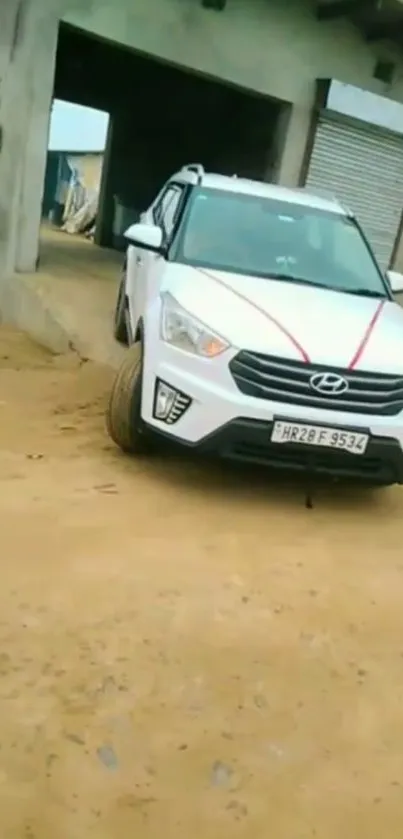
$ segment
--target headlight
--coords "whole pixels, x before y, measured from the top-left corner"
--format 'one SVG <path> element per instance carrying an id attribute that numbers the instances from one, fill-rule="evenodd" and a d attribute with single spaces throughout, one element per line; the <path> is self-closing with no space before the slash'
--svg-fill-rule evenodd
<path id="1" fill-rule="evenodd" d="M 229 348 L 229 343 L 206 326 L 182 307 L 169 292 L 162 293 L 161 336 L 164 341 L 185 351 L 209 358 L 213 358 Z"/>

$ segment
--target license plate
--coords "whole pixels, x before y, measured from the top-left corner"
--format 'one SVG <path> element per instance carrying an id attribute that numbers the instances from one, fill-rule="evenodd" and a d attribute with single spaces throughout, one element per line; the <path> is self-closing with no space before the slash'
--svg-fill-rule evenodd
<path id="1" fill-rule="evenodd" d="M 279 444 L 302 444 L 315 447 L 321 447 L 346 451 L 356 455 L 361 455 L 365 454 L 369 439 L 369 435 L 358 432 L 346 431 L 335 428 L 324 427 L 278 420 L 274 422 L 271 437 L 271 442 Z"/>

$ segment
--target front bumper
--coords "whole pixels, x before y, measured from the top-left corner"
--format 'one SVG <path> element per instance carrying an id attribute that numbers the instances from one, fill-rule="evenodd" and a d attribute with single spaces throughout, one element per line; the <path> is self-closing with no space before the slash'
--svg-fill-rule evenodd
<path id="1" fill-rule="evenodd" d="M 278 445 L 270 442 L 271 433 L 273 424 L 251 419 L 239 418 L 218 429 L 198 443 L 189 443 L 183 440 L 176 441 L 194 451 L 206 455 L 213 455 L 240 462 L 263 465 L 272 468 L 325 475 L 337 478 L 353 479 L 378 484 L 403 484 L 403 454 L 400 444 L 391 438 L 371 437 L 365 455 L 359 456 L 346 452 L 295 444 Z"/>
<path id="2" fill-rule="evenodd" d="M 152 352 L 146 353 L 143 376 L 142 419 L 152 430 L 181 445 L 206 454 L 214 454 L 225 458 L 290 470 L 309 471 L 340 477 L 362 479 L 377 483 L 403 483 L 403 421 L 401 417 L 385 417 L 367 416 L 281 404 L 243 395 L 235 386 L 228 368 L 228 357 L 213 365 L 204 359 L 192 358 L 163 344 L 163 353 L 157 352 L 155 343 Z M 370 434 L 370 440 L 365 455 L 356 455 L 346 452 L 297 444 L 273 444 L 270 440 L 274 419 L 279 417 L 291 421 L 358 431 Z M 155 393 L 158 378 L 192 398 L 191 404 L 180 419 L 170 426 L 155 418 Z"/>

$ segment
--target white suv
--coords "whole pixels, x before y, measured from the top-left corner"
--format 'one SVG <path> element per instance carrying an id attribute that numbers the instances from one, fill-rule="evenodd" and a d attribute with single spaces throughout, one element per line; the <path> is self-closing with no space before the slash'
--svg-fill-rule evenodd
<path id="1" fill-rule="evenodd" d="M 363 478 L 374 484 L 403 483 L 403 311 L 393 299 L 391 291 L 403 291 L 403 276 L 394 273 L 384 276 L 355 217 L 334 198 L 319 197 L 304 190 L 206 173 L 201 165 L 188 165 L 166 183 L 153 204 L 126 233 L 128 251 L 115 314 L 115 336 L 130 347 L 115 381 L 108 411 L 108 426 L 111 437 L 125 452 L 146 452 L 159 435 L 193 449 L 237 459 L 291 469 L 325 472 L 335 476 Z"/>

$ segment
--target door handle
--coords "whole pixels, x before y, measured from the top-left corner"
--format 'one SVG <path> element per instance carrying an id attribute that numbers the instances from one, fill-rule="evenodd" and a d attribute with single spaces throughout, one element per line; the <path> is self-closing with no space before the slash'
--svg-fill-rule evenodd
<path id="1" fill-rule="evenodd" d="M 136 259 L 136 265 L 141 267 L 143 260 L 141 256 L 137 256 Z"/>

